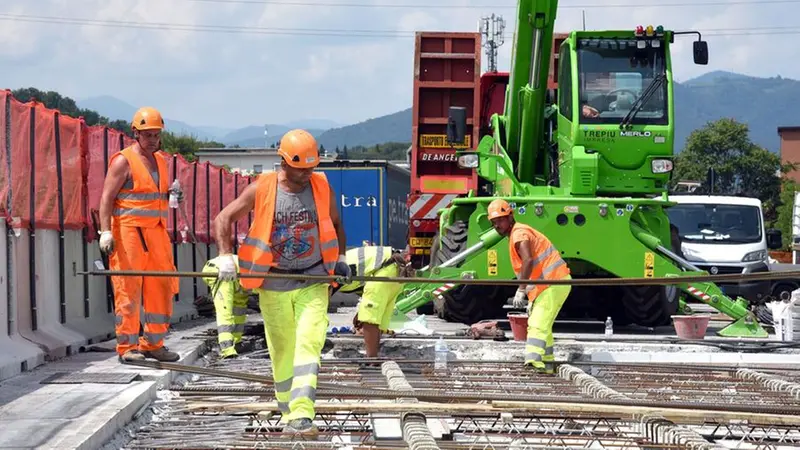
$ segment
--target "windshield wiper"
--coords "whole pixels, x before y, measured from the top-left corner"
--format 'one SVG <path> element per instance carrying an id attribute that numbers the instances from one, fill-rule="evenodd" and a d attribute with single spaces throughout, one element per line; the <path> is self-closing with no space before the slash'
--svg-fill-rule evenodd
<path id="1" fill-rule="evenodd" d="M 651 83 L 646 87 L 641 96 L 635 100 L 631 108 L 620 124 L 620 129 L 624 129 L 627 125 L 628 127 L 632 121 L 643 106 L 656 91 L 665 80 L 666 78 L 666 74 L 662 72 L 655 76 Z"/>

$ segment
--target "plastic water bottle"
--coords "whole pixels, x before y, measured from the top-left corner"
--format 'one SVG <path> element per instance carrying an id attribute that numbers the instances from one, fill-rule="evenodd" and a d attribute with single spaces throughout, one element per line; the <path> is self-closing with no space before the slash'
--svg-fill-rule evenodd
<path id="1" fill-rule="evenodd" d="M 605 325 L 605 336 L 612 336 L 613 334 L 613 322 L 610 316 L 606 318 Z"/>
<path id="2" fill-rule="evenodd" d="M 434 366 L 435 370 L 447 370 L 447 362 L 448 350 L 447 345 L 442 336 L 438 340 L 435 345 L 435 362 Z"/>
<path id="3" fill-rule="evenodd" d="M 180 190 L 180 184 L 178 179 L 176 178 L 172 184 L 170 189 L 169 200 L 169 207 L 173 209 L 178 209 L 178 198 L 176 190 Z"/>

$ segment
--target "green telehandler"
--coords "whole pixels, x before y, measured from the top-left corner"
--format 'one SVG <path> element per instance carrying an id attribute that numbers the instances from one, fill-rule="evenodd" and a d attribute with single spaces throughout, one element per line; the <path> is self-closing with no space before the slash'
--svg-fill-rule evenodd
<path id="1" fill-rule="evenodd" d="M 677 35 L 696 34 L 693 49 L 694 64 L 708 63 L 708 47 L 699 32 L 676 32 L 652 26 L 613 31 L 572 31 L 561 44 L 558 55 L 558 87 L 556 95 L 547 86 L 558 0 L 520 0 L 508 83 L 503 113 L 491 115 L 491 133 L 481 138 L 476 151 L 458 151 L 458 165 L 477 170 L 482 189 L 457 198 L 441 211 L 429 265 L 419 270 L 417 276 L 444 280 L 471 279 L 514 279 L 505 239 L 496 233 L 487 217 L 488 203 L 500 196 L 511 203 L 516 219 L 544 233 L 561 252 L 575 278 L 648 278 L 707 274 L 680 256 L 679 245 L 673 241 L 666 209 L 671 206 L 667 193 L 673 166 L 675 116 L 670 47 Z M 564 308 L 601 320 L 610 315 L 615 323 L 653 327 L 671 324 L 671 315 L 692 313 L 684 298 L 694 298 L 733 318 L 734 322 L 717 333 L 726 337 L 764 337 L 768 336 L 746 298 L 731 299 L 713 282 L 678 283 L 674 285 L 612 286 L 574 287 Z M 430 302 L 448 319 L 469 323 L 500 313 L 516 288 L 504 286 L 408 283 L 396 304 L 395 315 L 403 315 Z M 448 141 L 463 143 L 467 112 L 464 108 L 450 107 Z"/>

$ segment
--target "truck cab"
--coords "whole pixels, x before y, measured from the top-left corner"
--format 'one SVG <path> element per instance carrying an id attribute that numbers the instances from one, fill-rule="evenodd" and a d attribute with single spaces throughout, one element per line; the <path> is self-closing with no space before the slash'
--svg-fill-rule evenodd
<path id="1" fill-rule="evenodd" d="M 769 271 L 768 250 L 782 247 L 780 233 L 776 230 L 766 230 L 763 218 L 762 204 L 760 199 L 731 196 L 694 195 L 670 195 L 669 200 L 678 204 L 666 209 L 671 225 L 675 226 L 680 242 L 680 250 L 684 258 L 697 267 L 714 275 L 765 272 Z M 717 283 L 725 294 L 732 297 L 741 296 L 754 303 L 765 302 L 771 292 L 771 281 L 765 280 L 736 283 Z"/>

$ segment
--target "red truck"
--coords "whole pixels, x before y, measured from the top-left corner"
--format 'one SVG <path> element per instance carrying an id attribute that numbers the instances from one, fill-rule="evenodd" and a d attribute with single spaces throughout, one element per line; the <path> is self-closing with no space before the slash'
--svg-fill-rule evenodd
<path id="1" fill-rule="evenodd" d="M 428 264 L 433 237 L 438 229 L 438 210 L 449 205 L 454 198 L 480 188 L 476 170 L 458 168 L 455 150 L 466 148 L 475 149 L 483 136 L 490 133 L 489 126 L 491 114 L 503 112 L 506 89 L 509 78 L 509 72 L 489 72 L 481 74 L 481 33 L 443 32 L 417 32 L 414 57 L 414 84 L 412 116 L 411 187 L 407 203 L 409 211 L 409 243 L 412 265 L 418 269 Z M 465 142 L 452 146 L 447 143 L 448 110 L 451 106 L 467 108 L 468 116 Z M 551 89 L 557 89 L 558 49 L 567 34 L 554 34 L 554 49 L 548 84 Z"/>

